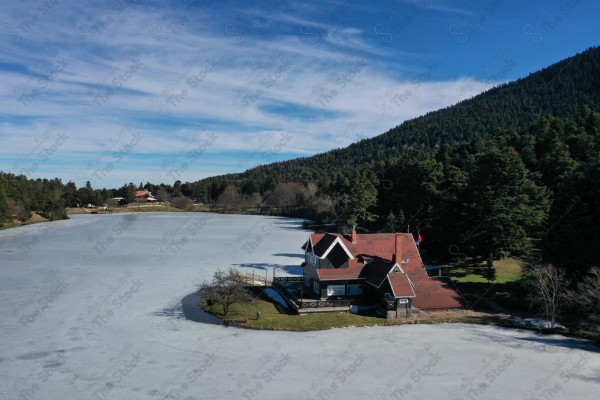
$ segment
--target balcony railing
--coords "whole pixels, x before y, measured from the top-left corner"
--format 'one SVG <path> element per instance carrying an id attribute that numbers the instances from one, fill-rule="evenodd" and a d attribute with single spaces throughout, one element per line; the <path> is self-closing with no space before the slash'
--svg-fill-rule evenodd
<path id="1" fill-rule="evenodd" d="M 272 283 L 272 284 L 284 298 L 298 309 L 307 308 L 320 308 L 343 307 L 350 307 L 353 301 L 349 299 L 309 299 L 299 298 L 292 292 L 288 290 L 286 282 L 303 283 L 303 277 L 274 277 Z"/>

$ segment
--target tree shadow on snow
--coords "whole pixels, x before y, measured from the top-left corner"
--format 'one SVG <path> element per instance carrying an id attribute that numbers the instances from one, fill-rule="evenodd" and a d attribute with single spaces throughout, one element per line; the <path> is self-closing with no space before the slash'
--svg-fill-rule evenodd
<path id="1" fill-rule="evenodd" d="M 182 298 L 180 304 L 167 307 L 159 311 L 152 313 L 152 315 L 166 317 L 170 317 L 186 319 L 191 321 L 210 324 L 223 325 L 223 321 L 213 315 L 206 312 L 200 307 L 201 301 L 201 297 L 195 292 L 194 292 L 187 295 Z"/>
<path id="2" fill-rule="evenodd" d="M 496 332 L 485 332 L 473 329 L 469 332 L 479 337 L 485 341 L 491 341 L 495 343 L 501 343 L 507 347 L 516 348 L 533 348 L 543 353 L 548 353 L 563 348 L 568 350 L 573 349 L 581 350 L 596 353 L 600 353 L 600 348 L 591 341 L 586 339 L 577 338 L 573 338 L 561 335 L 560 330 L 540 332 L 532 329 L 527 329 L 512 327 L 503 327 L 508 331 L 515 330 L 529 333 L 525 336 L 505 335 L 501 335 Z M 471 340 L 476 339 L 471 336 Z"/>
<path id="3" fill-rule="evenodd" d="M 576 338 L 571 338 L 560 335 L 560 331 L 556 331 L 556 333 L 537 333 L 536 336 L 516 338 L 529 343 L 536 343 L 542 346 L 553 346 L 564 347 L 568 349 L 576 349 L 596 353 L 600 353 L 600 348 L 589 340 Z"/>
<path id="4" fill-rule="evenodd" d="M 277 218 L 273 224 L 279 227 L 284 229 L 299 230 L 306 230 L 304 223 L 305 221 L 301 219 L 285 218 Z"/>

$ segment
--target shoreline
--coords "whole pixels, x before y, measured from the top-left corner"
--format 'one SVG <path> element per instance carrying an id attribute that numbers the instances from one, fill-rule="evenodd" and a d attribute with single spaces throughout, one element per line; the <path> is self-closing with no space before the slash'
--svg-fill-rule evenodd
<path id="1" fill-rule="evenodd" d="M 140 206 L 126 207 L 107 210 L 100 208 L 89 209 L 85 208 L 72 208 L 66 209 L 67 217 L 59 220 L 67 220 L 72 215 L 97 215 L 119 213 L 169 213 L 192 212 L 201 212 L 228 215 L 268 215 L 255 212 L 226 212 L 222 210 L 213 210 L 208 207 L 195 205 L 193 209 L 182 209 L 170 206 L 160 205 Z M 54 222 L 37 214 L 32 212 L 32 217 L 25 222 L 12 220 L 13 222 L 0 227 L 0 231 L 28 225 L 50 222 Z"/>
<path id="2" fill-rule="evenodd" d="M 288 332 L 300 333 L 313 332 L 336 329 L 386 327 L 420 325 L 440 325 L 447 324 L 474 325 L 495 327 L 513 330 L 519 330 L 531 332 L 546 336 L 553 335 L 559 335 L 563 337 L 568 338 L 588 341 L 593 346 L 600 348 L 600 335 L 595 335 L 591 332 L 587 334 L 586 333 L 574 332 L 568 328 L 543 328 L 517 323 L 517 316 L 505 313 L 499 314 L 488 313 L 475 311 L 479 315 L 450 317 L 435 315 L 430 318 L 408 319 L 405 321 L 393 321 L 383 320 L 384 324 L 360 325 L 332 326 L 316 329 L 295 329 L 283 327 L 276 327 L 254 326 L 232 319 L 224 320 L 222 316 L 198 306 L 203 312 L 216 318 L 223 322 L 223 326 L 259 331 Z M 446 310 L 444 311 L 434 311 L 429 314 L 439 313 L 460 312 L 467 314 L 468 310 Z M 294 315 L 294 317 L 302 318 L 307 316 Z M 490 318 L 494 319 L 492 321 L 488 320 Z"/>
<path id="3" fill-rule="evenodd" d="M 534 323 L 538 316 L 533 313 L 521 313 L 478 311 L 469 308 L 426 311 L 416 310 L 410 318 L 404 319 L 390 320 L 369 315 L 353 314 L 349 312 L 342 312 L 320 313 L 301 315 L 285 312 L 271 299 L 265 299 L 263 291 L 270 286 L 251 287 L 256 300 L 250 307 L 252 311 L 246 311 L 246 320 L 234 309 L 226 320 L 218 310 L 201 301 L 197 306 L 200 311 L 221 321 L 223 325 L 237 327 L 243 329 L 267 331 L 312 332 L 332 329 L 353 328 L 364 328 L 380 326 L 425 325 L 456 324 L 489 326 L 533 332 L 544 336 L 555 335 L 589 341 L 593 345 L 600 348 L 600 333 L 598 333 L 567 325 L 559 325 L 552 328 L 545 328 Z M 263 324 L 257 326 L 258 318 L 249 317 L 257 312 L 261 312 Z M 310 320 L 317 318 L 325 319 L 325 322 Z M 340 324 L 342 317 L 347 321 Z"/>
<path id="4" fill-rule="evenodd" d="M 9 226 L 4 226 L 4 225 L 0 227 L 0 231 L 24 226 L 37 224 L 41 223 L 52 222 L 52 221 L 41 216 L 35 213 L 32 213 L 32 216 L 26 221 L 18 221 L 13 220 L 10 224 L 6 224 Z"/>

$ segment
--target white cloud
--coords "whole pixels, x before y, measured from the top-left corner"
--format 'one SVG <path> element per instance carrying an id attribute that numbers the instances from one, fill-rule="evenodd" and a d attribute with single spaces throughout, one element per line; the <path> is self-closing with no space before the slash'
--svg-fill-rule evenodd
<path id="1" fill-rule="evenodd" d="M 111 183 L 117 185 L 123 180 L 136 180 L 154 170 L 161 159 L 182 151 L 200 124 L 218 137 L 206 152 L 223 156 L 199 161 L 183 174 L 189 179 L 241 169 L 262 159 L 251 157 L 251 162 L 239 163 L 251 154 L 259 154 L 285 131 L 291 138 L 281 146 L 281 153 L 307 155 L 346 145 L 362 137 L 373 137 L 406 120 L 449 105 L 491 87 L 492 83 L 463 78 L 452 81 L 411 82 L 408 78 L 392 78 L 387 71 L 391 61 L 381 60 L 383 52 L 369 45 L 363 32 L 357 28 L 329 26 L 317 42 L 312 42 L 302 33 L 264 35 L 247 31 L 241 43 L 223 30 L 228 20 L 218 21 L 204 10 L 195 10 L 193 20 L 175 25 L 165 18 L 166 10 L 133 5 L 122 11 L 88 43 L 84 32 L 92 32 L 86 15 L 94 15 L 94 8 L 79 5 L 76 14 L 66 6 L 59 5 L 51 18 L 42 19 L 35 29 L 45 35 L 28 35 L 21 44 L 0 47 L 6 62 L 23 65 L 31 69 L 36 65 L 46 80 L 15 70 L 1 71 L 2 113 L 9 115 L 9 101 L 20 108 L 0 125 L 3 146 L 0 150 L 0 161 L 28 154 L 49 124 L 54 123 L 70 137 L 47 164 L 46 170 L 67 175 L 86 167 L 90 159 L 111 153 L 111 145 L 123 127 L 129 127 L 145 136 L 128 154 L 129 159 L 110 175 Z M 39 94 L 24 104 L 13 92 L 22 92 L 28 93 L 39 88 Z M 168 34 L 168 40 L 161 41 L 160 33 Z M 59 70 L 60 60 L 66 60 L 66 66 Z M 281 13 L 271 17 L 282 22 Z M 2 169 L 12 170 L 11 165 L 0 165 Z M 87 23 L 87 31 L 76 28 Z M 108 18 L 106 11 L 98 18 Z M 54 49 L 58 53 L 43 54 Z M 303 22 L 293 19 L 294 25 Z"/>

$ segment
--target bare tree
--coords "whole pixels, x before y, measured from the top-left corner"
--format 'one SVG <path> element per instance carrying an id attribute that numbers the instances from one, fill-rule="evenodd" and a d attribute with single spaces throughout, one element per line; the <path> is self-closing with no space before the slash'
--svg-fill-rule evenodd
<path id="1" fill-rule="evenodd" d="M 568 291 L 568 301 L 576 308 L 585 312 L 587 319 L 591 321 L 596 330 L 600 330 L 600 267 L 593 267 L 582 279 L 576 286 L 576 289 Z"/>
<path id="2" fill-rule="evenodd" d="M 180 196 L 173 198 L 171 204 L 175 207 L 183 209 L 188 209 L 192 208 L 193 204 L 192 200 L 184 196 Z"/>
<path id="3" fill-rule="evenodd" d="M 250 196 L 248 200 L 249 206 L 252 208 L 257 208 L 257 209 L 261 207 L 263 203 L 263 199 L 259 192 L 253 192 Z"/>
<path id="4" fill-rule="evenodd" d="M 228 211 L 229 207 L 235 208 L 239 208 L 242 202 L 242 198 L 239 191 L 237 187 L 233 186 L 229 186 L 217 197 L 217 205 L 225 208 L 225 211 Z"/>
<path id="5" fill-rule="evenodd" d="M 222 306 L 224 315 L 224 319 L 227 319 L 232 305 L 238 303 L 246 310 L 248 305 L 252 303 L 254 299 L 247 287 L 247 281 L 242 274 L 234 268 L 230 268 L 226 271 L 220 270 L 216 271 L 211 282 L 205 281 L 198 285 L 198 293 L 205 300 L 210 303 Z M 247 312 L 244 312 L 244 318 L 247 319 Z"/>
<path id="6" fill-rule="evenodd" d="M 169 201 L 171 198 L 171 196 L 164 187 L 160 187 L 157 192 L 157 193 L 156 197 L 158 201 L 163 202 L 163 203 Z"/>
<path id="7" fill-rule="evenodd" d="M 556 317 L 567 295 L 567 280 L 564 271 L 550 264 L 536 266 L 531 269 L 531 275 L 529 280 L 529 284 L 532 290 L 530 297 L 532 303 L 538 306 L 543 310 L 546 319 L 549 323 L 549 327 L 552 328 L 556 325 Z"/>
<path id="8" fill-rule="evenodd" d="M 266 201 L 268 205 L 274 208 L 278 208 L 285 212 L 286 210 L 289 212 L 295 210 L 299 205 L 305 192 L 305 188 L 300 183 L 294 182 L 287 183 L 280 183 L 276 186 L 275 190 L 266 197 Z"/>

